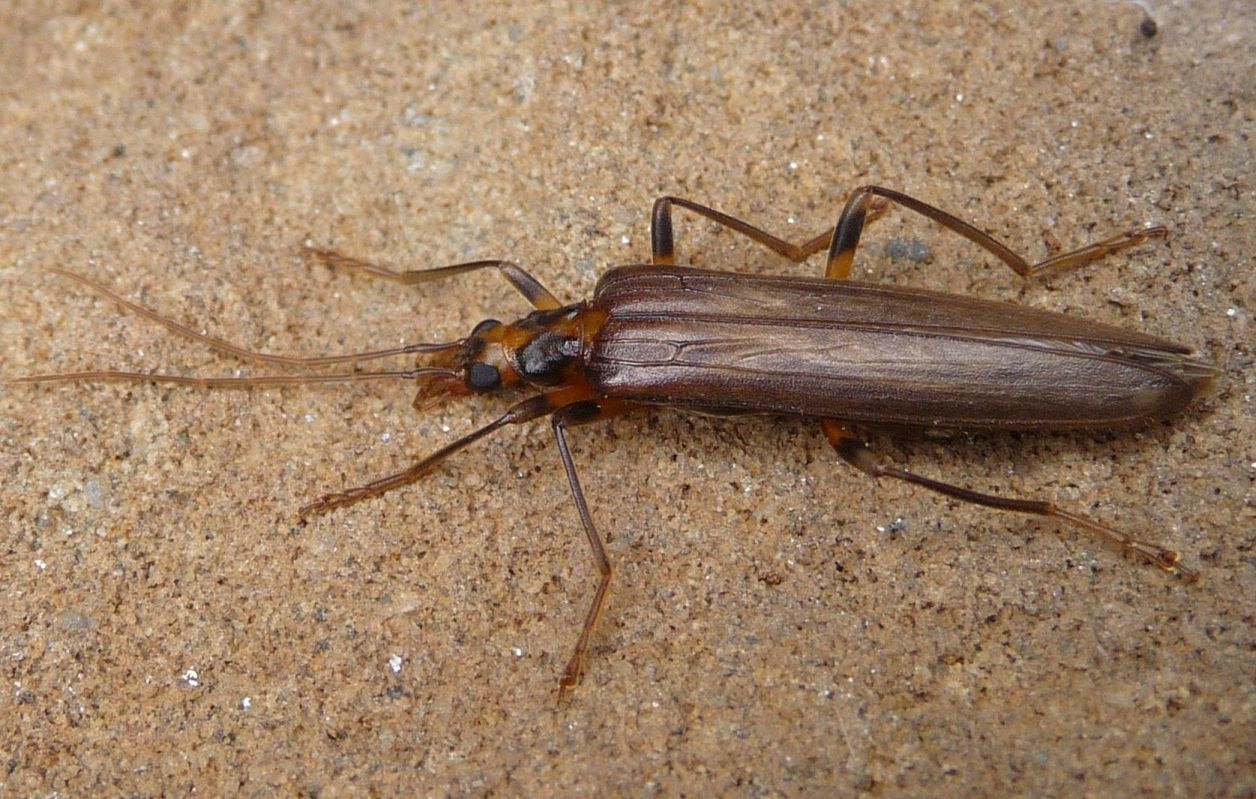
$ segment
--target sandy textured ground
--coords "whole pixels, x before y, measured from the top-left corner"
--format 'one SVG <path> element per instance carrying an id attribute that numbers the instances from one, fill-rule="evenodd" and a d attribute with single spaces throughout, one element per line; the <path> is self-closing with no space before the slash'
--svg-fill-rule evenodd
<path id="1" fill-rule="evenodd" d="M 241 367 L 115 309 L 44 268 L 73 268 L 212 333 L 269 352 L 332 353 L 459 336 L 481 317 L 520 315 L 525 304 L 490 274 L 412 290 L 303 265 L 293 252 L 304 239 L 408 268 L 480 257 L 514 257 L 563 298 L 583 298 L 608 266 L 648 258 L 648 207 L 660 193 L 689 195 L 801 241 L 832 223 L 848 189 L 870 181 L 906 190 L 975 221 L 1034 258 L 1147 221 L 1168 224 L 1174 236 L 1081 272 L 1026 286 L 971 245 L 901 212 L 877 224 L 857 265 L 858 277 L 1016 301 L 1146 330 L 1196 346 L 1225 369 L 1215 393 L 1173 422 L 1126 434 L 1004 437 L 877 444 L 893 460 L 982 489 L 1053 499 L 1174 545 L 1205 576 L 1193 588 L 1054 525 L 959 505 L 902 485 L 878 485 L 837 461 L 811 421 L 718 421 L 661 410 L 574 432 L 576 458 L 619 576 L 580 691 L 556 707 L 556 684 L 593 586 L 593 569 L 546 425 L 503 431 L 415 487 L 300 525 L 294 510 L 314 495 L 386 474 L 493 415 L 499 404 L 468 400 L 416 415 L 404 384 L 213 393 L 145 385 L 0 387 L 0 673 L 0 795 L 423 794 L 830 795 L 1249 796 L 1256 792 L 1253 338 L 1253 83 L 1256 24 L 1244 0 L 1151 4 L 1160 32 L 1146 39 L 1139 6 L 1105 2 L 808 4 L 621 4 L 500 11 L 495 3 L 367 4 L 218 3 L 20 2 L 0 12 L 0 374 L 105 366 L 225 375 Z M 691 217 L 679 222 L 680 258 L 719 268 L 813 275 Z"/>

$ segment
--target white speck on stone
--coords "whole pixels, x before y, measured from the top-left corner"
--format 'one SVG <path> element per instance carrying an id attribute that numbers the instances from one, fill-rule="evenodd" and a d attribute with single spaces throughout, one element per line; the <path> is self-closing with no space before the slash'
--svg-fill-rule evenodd
<path id="1" fill-rule="evenodd" d="M 1226 314 L 1228 318 L 1233 318 L 1237 316 L 1238 312 L 1236 308 L 1231 307 L 1227 309 Z"/>
<path id="2" fill-rule="evenodd" d="M 792 161 L 787 165 L 790 170 L 797 170 L 799 166 L 798 162 Z"/>
<path id="3" fill-rule="evenodd" d="M 394 673 L 400 673 L 403 665 L 403 657 L 397 654 L 394 654 L 389 657 L 389 668 Z"/>
<path id="4" fill-rule="evenodd" d="M 84 496 L 89 505 L 98 508 L 102 506 L 104 502 L 104 491 L 99 479 L 92 478 L 85 483 L 83 489 Z"/>
<path id="5" fill-rule="evenodd" d="M 198 672 L 194 668 L 189 668 L 180 677 L 181 681 L 191 688 L 196 688 L 200 685 Z"/>
<path id="6" fill-rule="evenodd" d="M 68 489 L 60 483 L 54 483 L 50 488 L 48 492 L 49 499 L 56 501 L 63 499 L 68 493 Z"/>
<path id="7" fill-rule="evenodd" d="M 956 102 L 958 102 L 962 103 L 964 99 L 964 94 L 962 93 L 956 93 L 955 98 Z"/>
<path id="8" fill-rule="evenodd" d="M 240 709 L 247 710 L 251 708 L 252 700 L 250 696 L 244 696 L 240 701 Z"/>
<path id="9" fill-rule="evenodd" d="M 307 412 L 303 418 L 306 423 L 313 423 L 317 418 L 315 414 L 311 412 Z"/>
<path id="10" fill-rule="evenodd" d="M 47 566 L 46 562 L 41 559 L 36 559 L 34 562 L 35 567 L 41 570 L 46 570 Z"/>
<path id="11" fill-rule="evenodd" d="M 523 650 L 519 647 L 512 647 L 511 652 L 514 657 L 519 658 L 523 657 Z"/>
<path id="12" fill-rule="evenodd" d="M 624 245 L 630 245 L 630 237 L 626 235 L 621 236 L 621 243 Z"/>

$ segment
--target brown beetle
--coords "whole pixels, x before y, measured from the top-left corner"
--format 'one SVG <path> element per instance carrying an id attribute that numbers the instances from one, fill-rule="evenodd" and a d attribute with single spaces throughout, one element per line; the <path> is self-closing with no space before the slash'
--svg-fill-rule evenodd
<path id="1" fill-rule="evenodd" d="M 400 273 L 317 248 L 305 251 L 313 259 L 411 285 L 485 268 L 497 269 L 537 310 L 513 324 L 486 320 L 460 341 L 314 359 L 258 354 L 202 334 L 124 299 L 89 278 L 55 270 L 190 339 L 247 360 L 311 367 L 410 353 L 432 356 L 435 363 L 406 371 L 232 378 L 202 378 L 105 371 L 29 376 L 11 382 L 122 380 L 183 383 L 205 387 L 256 386 L 394 378 L 419 380 L 416 409 L 446 396 L 492 393 L 518 387 L 537 392 L 485 426 L 449 444 L 404 471 L 353 489 L 322 496 L 299 510 L 303 519 L 415 482 L 449 456 L 501 427 L 548 415 L 600 577 L 580 635 L 560 681 L 564 690 L 579 682 L 592 633 L 611 582 L 612 568 L 588 510 L 566 440 L 566 427 L 602 420 L 640 406 L 666 405 L 722 414 L 783 414 L 816 417 L 841 458 L 870 475 L 900 479 L 975 504 L 1057 518 L 1136 554 L 1171 573 L 1194 579 L 1174 551 L 1040 501 L 987 495 L 920 476 L 881 462 L 852 431 L 865 429 L 1052 430 L 1129 426 L 1178 412 L 1210 385 L 1218 371 L 1187 348 L 1147 335 L 1053 313 L 972 298 L 847 280 L 863 226 L 895 203 L 914 210 L 984 247 L 1025 278 L 1076 267 L 1167 233 L 1163 227 L 1139 228 L 1032 265 L 986 233 L 906 194 L 870 185 L 853 191 L 835 227 L 798 247 L 716 210 L 673 196 L 656 200 L 652 218 L 652 264 L 619 267 L 605 274 L 590 300 L 563 305 L 526 271 L 507 261 L 481 261 Z M 825 278 L 749 276 L 674 266 L 671 208 L 682 207 L 732 229 L 796 262 L 828 248 Z"/>

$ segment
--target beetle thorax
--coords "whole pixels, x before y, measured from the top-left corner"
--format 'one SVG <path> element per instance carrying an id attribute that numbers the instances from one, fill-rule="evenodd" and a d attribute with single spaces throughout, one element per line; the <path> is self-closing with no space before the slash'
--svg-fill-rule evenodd
<path id="1" fill-rule="evenodd" d="M 516 334 L 505 337 L 511 346 L 509 356 L 515 369 L 523 379 L 537 386 L 548 387 L 561 383 L 581 356 L 585 331 L 582 317 L 585 309 L 582 303 L 551 311 L 537 311 L 522 320 L 514 326 Z"/>

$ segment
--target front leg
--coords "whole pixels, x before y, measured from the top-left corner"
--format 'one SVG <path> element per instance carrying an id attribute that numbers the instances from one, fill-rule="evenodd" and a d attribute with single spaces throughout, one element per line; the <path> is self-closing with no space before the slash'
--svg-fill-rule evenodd
<path id="1" fill-rule="evenodd" d="M 322 495 L 299 509 L 299 517 L 303 521 L 314 515 L 325 513 L 336 508 L 347 507 L 369 498 L 376 497 L 398 488 L 415 483 L 435 469 L 449 457 L 482 438 L 507 425 L 522 423 L 548 414 L 561 405 L 567 396 L 567 388 L 547 394 L 538 395 L 517 403 L 495 420 L 458 439 L 416 462 L 410 467 L 402 471 L 354 488 Z"/>
<path id="2" fill-rule="evenodd" d="M 563 305 L 533 276 L 513 262 L 499 259 L 481 260 L 417 270 L 398 271 L 374 263 L 351 257 L 329 249 L 307 246 L 302 248 L 302 253 L 308 261 L 351 270 L 404 285 L 414 285 L 441 280 L 450 277 L 484 269 L 495 269 L 538 310 L 555 310 Z"/>

